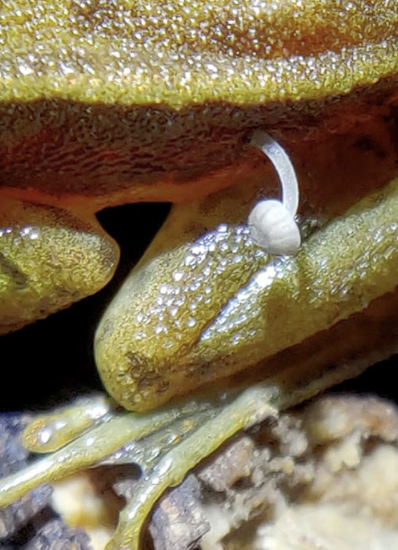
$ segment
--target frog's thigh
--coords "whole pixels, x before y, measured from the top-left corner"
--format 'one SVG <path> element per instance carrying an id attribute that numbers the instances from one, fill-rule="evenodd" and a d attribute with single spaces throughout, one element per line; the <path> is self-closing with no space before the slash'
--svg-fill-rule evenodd
<path id="1" fill-rule="evenodd" d="M 96 333 L 95 352 L 97 367 L 108 393 L 126 409 L 140 411 L 158 407 L 176 395 L 192 391 L 201 381 L 196 369 L 187 374 L 185 359 L 188 353 L 197 343 L 203 331 L 219 314 L 224 305 L 270 257 L 252 243 L 248 226 L 239 224 L 247 215 L 247 203 L 242 209 L 242 193 L 225 198 L 225 192 L 218 195 L 217 202 L 211 197 L 199 203 L 174 205 L 170 215 L 141 260 L 127 279 L 103 316 Z M 231 213 L 238 219 L 231 219 Z"/>
<path id="2" fill-rule="evenodd" d="M 254 245 L 244 226 L 233 223 L 216 225 L 201 224 L 211 228 L 199 237 L 190 234 L 186 227 L 198 227 L 199 223 L 192 223 L 193 206 L 184 209 L 182 204 L 174 209 L 164 228 L 115 298 L 102 319 L 96 334 L 96 359 L 101 377 L 109 393 L 127 409 L 142 411 L 157 407 L 174 397 L 222 377 L 231 376 L 245 368 L 263 364 L 263 360 L 300 343 L 312 336 L 363 310 L 372 301 L 396 289 L 398 268 L 397 240 L 398 236 L 398 178 L 382 189 L 374 192 L 360 201 L 342 216 L 330 221 L 306 240 L 295 256 L 272 259 Z M 177 214 L 187 222 L 178 232 Z M 173 232 L 184 237 L 173 239 Z M 203 205 L 197 212 L 204 213 Z"/>
<path id="3" fill-rule="evenodd" d="M 1 197 L 0 212 L 0 333 L 6 333 L 63 308 L 80 299 L 94 293 L 104 286 L 112 276 L 118 261 L 119 251 L 115 242 L 103 232 L 94 219 L 90 221 L 83 221 L 64 210 Z"/>

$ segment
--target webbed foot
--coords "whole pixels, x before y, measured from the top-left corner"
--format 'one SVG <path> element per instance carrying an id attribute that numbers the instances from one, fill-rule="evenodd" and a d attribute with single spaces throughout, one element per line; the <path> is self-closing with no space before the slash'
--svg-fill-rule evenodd
<path id="1" fill-rule="evenodd" d="M 91 424 L 88 420 L 80 425 L 72 417 L 82 415 L 82 403 L 61 409 L 57 419 L 57 412 L 39 417 L 25 430 L 24 438 L 35 452 L 48 452 L 48 444 L 59 449 L 10 476 L 0 480 L 0 507 L 6 506 L 43 482 L 52 482 L 86 468 L 104 464 L 134 463 L 140 466 L 143 473 L 132 500 L 121 513 L 119 524 L 112 539 L 107 546 L 107 550 L 138 550 L 142 528 L 153 506 L 165 490 L 180 483 L 188 471 L 213 452 L 238 431 L 258 423 L 270 416 L 276 416 L 278 411 L 308 398 L 345 377 L 344 368 L 322 372 L 321 368 L 313 380 L 310 375 L 301 378 L 294 365 L 290 366 L 281 383 L 276 377 L 250 387 L 239 393 L 231 393 L 214 400 L 204 399 L 195 401 L 191 399 L 155 412 L 140 414 L 115 412 L 100 398 L 86 399 L 84 419 L 91 418 Z M 75 439 L 70 442 L 71 428 L 62 423 L 66 419 L 73 421 Z"/>

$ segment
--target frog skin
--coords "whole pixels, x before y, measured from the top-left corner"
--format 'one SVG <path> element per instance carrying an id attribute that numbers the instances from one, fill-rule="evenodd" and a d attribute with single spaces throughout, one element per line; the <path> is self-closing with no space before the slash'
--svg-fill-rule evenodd
<path id="1" fill-rule="evenodd" d="M 167 221 L 101 320 L 96 335 L 95 356 L 107 392 L 129 412 L 122 412 L 111 399 L 89 398 L 35 419 L 24 434 L 25 447 L 48 455 L 0 483 L 0 506 L 5 506 L 43 481 L 54 480 L 109 459 L 138 463 L 144 472 L 134 501 L 127 505 L 108 549 L 137 550 L 142 524 L 159 496 L 237 431 L 308 398 L 396 350 L 398 196 L 396 157 L 397 130 L 398 12 L 396 2 L 326 0 L 263 2 L 93 2 L 28 2 L 12 1 L 0 8 L 1 33 L 0 85 L 1 263 L 1 324 L 3 333 L 21 327 L 101 288 L 112 276 L 118 260 L 118 247 L 98 225 L 93 214 L 106 206 L 144 200 L 167 200 L 176 203 Z M 250 210 L 260 197 L 277 194 L 277 179 L 269 162 L 249 142 L 254 128 L 264 128 L 284 145 L 297 171 L 300 185 L 300 213 L 304 235 L 312 217 L 322 220 L 294 257 L 273 258 L 254 245 L 245 224 Z"/>

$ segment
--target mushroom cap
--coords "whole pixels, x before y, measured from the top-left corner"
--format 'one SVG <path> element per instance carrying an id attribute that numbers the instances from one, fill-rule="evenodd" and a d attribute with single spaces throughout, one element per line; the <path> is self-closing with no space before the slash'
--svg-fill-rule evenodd
<path id="1" fill-rule="evenodd" d="M 281 202 L 276 200 L 263 200 L 256 205 L 250 214 L 248 220 L 248 224 L 250 228 L 253 241 L 259 246 L 265 249 L 268 253 L 276 255 L 295 254 L 298 250 L 301 243 L 301 236 L 297 225 L 295 221 Z"/>

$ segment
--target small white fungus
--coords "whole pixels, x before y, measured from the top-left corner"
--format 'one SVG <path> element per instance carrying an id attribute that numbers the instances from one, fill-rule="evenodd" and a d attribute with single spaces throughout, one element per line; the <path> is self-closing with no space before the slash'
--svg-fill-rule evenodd
<path id="1" fill-rule="evenodd" d="M 301 244 L 301 239 L 298 226 L 294 218 L 297 212 L 299 197 L 297 178 L 293 167 L 288 156 L 284 150 L 273 138 L 263 131 L 257 129 L 252 138 L 251 143 L 258 148 L 270 159 L 278 173 L 282 188 L 282 201 L 274 200 L 263 200 L 256 204 L 249 216 L 248 223 L 253 241 L 260 247 L 265 249 L 268 253 L 276 255 L 293 254 L 297 252 Z"/>

